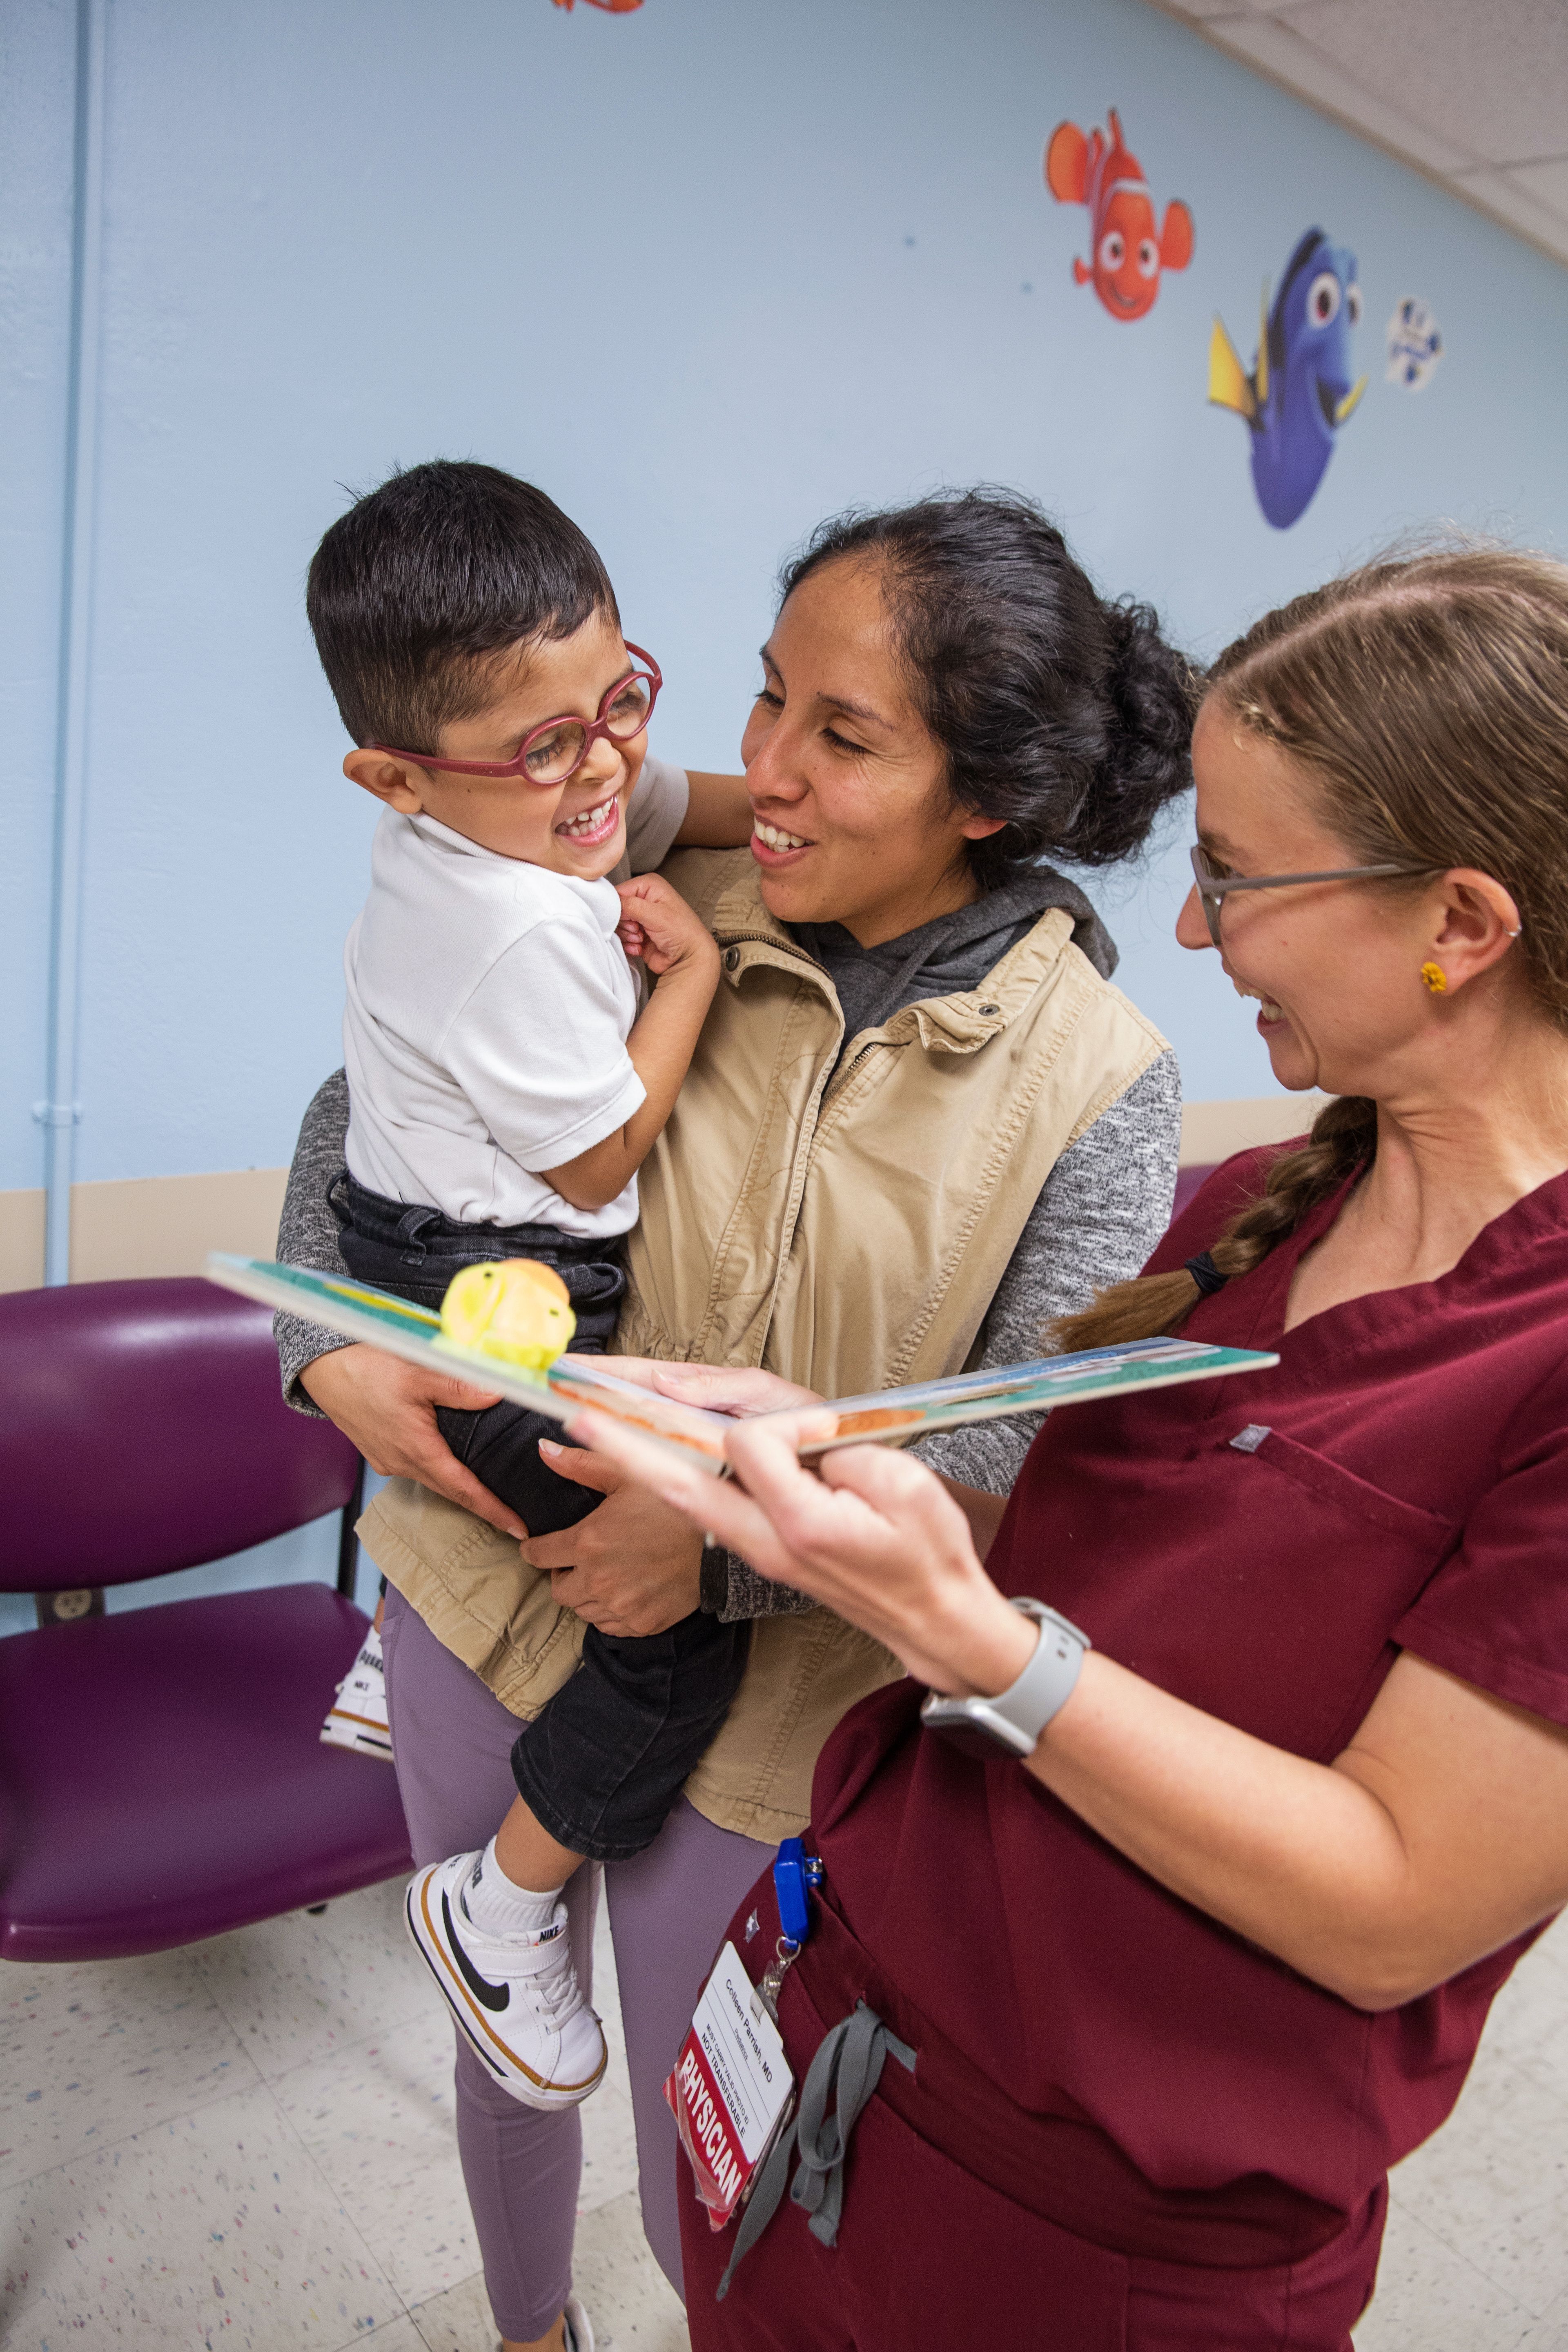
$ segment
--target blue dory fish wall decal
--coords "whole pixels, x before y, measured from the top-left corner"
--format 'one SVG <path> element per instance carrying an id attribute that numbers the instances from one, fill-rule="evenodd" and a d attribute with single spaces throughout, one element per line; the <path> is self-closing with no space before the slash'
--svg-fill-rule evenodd
<path id="1" fill-rule="evenodd" d="M 1251 373 L 1245 370 L 1220 318 L 1215 318 L 1210 343 L 1208 400 L 1240 414 L 1250 428 L 1253 484 L 1265 517 L 1273 527 L 1286 529 L 1299 519 L 1313 497 L 1332 454 L 1336 434 L 1354 409 L 1367 383 L 1365 374 L 1352 382 L 1350 333 L 1362 316 L 1362 299 L 1355 257 L 1314 226 L 1300 238 L 1287 265 L 1271 311 L 1265 286 L 1258 352 Z"/>

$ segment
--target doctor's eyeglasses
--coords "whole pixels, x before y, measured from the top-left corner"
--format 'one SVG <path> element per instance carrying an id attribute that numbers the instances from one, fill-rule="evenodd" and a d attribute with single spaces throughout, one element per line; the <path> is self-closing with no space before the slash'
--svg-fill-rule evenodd
<path id="1" fill-rule="evenodd" d="M 1221 916 L 1224 898 L 1230 893 L 1334 881 L 1429 874 L 1442 869 L 1397 864 L 1379 864 L 1351 868 L 1244 877 L 1229 876 L 1200 844 L 1189 851 L 1195 884 L 1212 943 L 1216 949 L 1221 947 Z"/>

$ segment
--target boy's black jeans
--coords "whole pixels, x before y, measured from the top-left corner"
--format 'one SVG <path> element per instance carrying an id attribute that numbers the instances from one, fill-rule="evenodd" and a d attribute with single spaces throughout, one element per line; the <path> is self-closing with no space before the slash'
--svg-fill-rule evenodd
<path id="1" fill-rule="evenodd" d="M 569 1850 L 603 1862 L 626 1859 L 648 1845 L 728 1711 L 747 1661 L 749 1629 L 695 1612 L 663 1633 L 645 1637 L 609 1636 L 588 1627 L 579 1670 L 520 1734 L 510 1758 L 519 1792 L 546 1831 Z M 437 1310 L 450 1281 L 466 1265 L 522 1255 L 553 1266 L 567 1286 L 577 1323 L 573 1352 L 601 1353 L 614 1330 L 626 1281 L 616 1243 L 572 1237 L 549 1224 L 470 1225 L 375 1194 L 343 1171 L 329 1190 L 344 1263 L 355 1278 Z M 538 1456 L 539 1437 L 559 1435 L 559 1424 L 505 1400 L 481 1412 L 437 1408 L 437 1425 L 456 1456 L 537 1536 L 577 1524 L 602 1500 L 595 1492 L 557 1475 Z"/>

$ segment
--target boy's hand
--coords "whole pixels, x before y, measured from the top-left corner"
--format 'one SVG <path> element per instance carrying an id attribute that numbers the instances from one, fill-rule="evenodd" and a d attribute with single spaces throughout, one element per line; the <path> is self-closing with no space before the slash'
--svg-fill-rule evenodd
<path id="1" fill-rule="evenodd" d="M 711 985 L 717 978 L 719 964 L 717 945 L 707 927 L 674 888 L 655 874 L 636 877 L 616 886 L 623 904 L 623 917 L 617 929 L 628 955 L 640 958 L 650 972 L 658 977 L 679 971 L 704 978 Z"/>
<path id="2" fill-rule="evenodd" d="M 701 921 L 673 888 L 657 876 L 648 875 L 617 885 L 624 911 L 618 932 L 658 981 L 626 1040 L 627 1055 L 644 1090 L 644 1099 L 625 1125 L 561 1166 L 537 1171 L 572 1206 L 595 1212 L 616 1199 L 644 1162 L 669 1117 L 719 982 L 721 967 L 717 944 Z"/>

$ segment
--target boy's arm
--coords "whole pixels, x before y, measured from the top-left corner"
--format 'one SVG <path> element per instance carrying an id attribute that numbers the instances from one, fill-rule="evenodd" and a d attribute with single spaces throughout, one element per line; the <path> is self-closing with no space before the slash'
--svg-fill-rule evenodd
<path id="1" fill-rule="evenodd" d="M 674 837 L 674 845 L 718 848 L 743 847 L 750 839 L 754 824 L 744 776 L 688 771 L 689 799 L 686 815 Z"/>
<path id="2" fill-rule="evenodd" d="M 625 910 L 623 935 L 658 979 L 652 996 L 629 1034 L 626 1050 L 645 1089 L 645 1101 L 622 1127 L 566 1163 L 538 1173 L 574 1207 L 595 1213 L 615 1200 L 635 1175 L 668 1120 L 720 977 L 719 952 L 710 933 L 673 888 L 656 876 L 644 876 L 618 886 Z"/>

